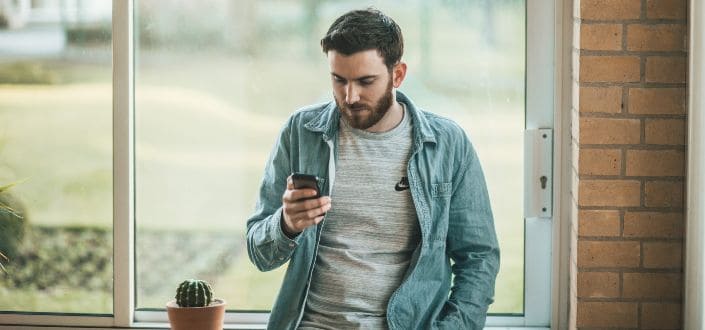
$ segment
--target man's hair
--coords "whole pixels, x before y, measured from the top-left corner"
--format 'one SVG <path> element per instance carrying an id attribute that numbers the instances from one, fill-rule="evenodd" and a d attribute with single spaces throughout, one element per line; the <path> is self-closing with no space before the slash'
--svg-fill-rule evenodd
<path id="1" fill-rule="evenodd" d="M 330 50 L 334 50 L 345 55 L 351 55 L 360 51 L 376 49 L 384 59 L 385 64 L 389 70 L 401 59 L 403 52 L 403 38 L 401 30 L 392 18 L 373 8 L 362 10 L 354 10 L 346 13 L 335 20 L 320 43 L 324 54 Z"/>

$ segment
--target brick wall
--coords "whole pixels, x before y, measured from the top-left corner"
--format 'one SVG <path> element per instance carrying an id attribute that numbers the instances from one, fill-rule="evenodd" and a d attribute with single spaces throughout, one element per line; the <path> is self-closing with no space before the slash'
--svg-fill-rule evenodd
<path id="1" fill-rule="evenodd" d="M 571 255 L 570 326 L 574 329 L 617 328 L 626 329 L 677 329 L 681 328 L 682 266 L 684 223 L 684 180 L 686 155 L 685 136 L 686 128 L 687 0 L 574 0 L 573 82 L 572 137 L 573 167 L 572 199 L 573 203 Z"/>

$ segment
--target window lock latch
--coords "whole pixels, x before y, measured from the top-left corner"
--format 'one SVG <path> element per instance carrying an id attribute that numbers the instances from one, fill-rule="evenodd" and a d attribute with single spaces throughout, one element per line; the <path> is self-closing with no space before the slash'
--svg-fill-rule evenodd
<path id="1" fill-rule="evenodd" d="M 534 129 L 526 129 L 524 133 L 524 152 L 526 159 L 524 171 L 524 218 L 544 218 L 548 219 L 552 218 L 553 198 L 553 172 L 552 168 L 553 154 L 553 131 L 549 128 L 538 128 Z"/>

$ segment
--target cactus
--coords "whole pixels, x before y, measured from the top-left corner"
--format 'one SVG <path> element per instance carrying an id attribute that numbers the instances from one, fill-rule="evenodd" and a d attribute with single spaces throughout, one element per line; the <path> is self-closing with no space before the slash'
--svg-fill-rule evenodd
<path id="1" fill-rule="evenodd" d="M 203 307 L 207 306 L 211 303 L 213 296 L 213 291 L 210 285 L 206 281 L 190 279 L 181 283 L 177 290 L 176 297 L 176 303 L 181 307 Z"/>

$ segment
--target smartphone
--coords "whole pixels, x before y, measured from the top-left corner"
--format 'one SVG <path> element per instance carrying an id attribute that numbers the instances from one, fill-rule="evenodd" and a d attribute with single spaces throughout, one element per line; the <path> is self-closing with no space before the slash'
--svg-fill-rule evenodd
<path id="1" fill-rule="evenodd" d="M 297 173 L 292 173 L 291 177 L 292 177 L 293 184 L 295 189 L 313 189 L 316 191 L 316 195 L 306 199 L 314 199 L 320 197 L 320 191 L 318 185 L 319 180 L 317 176 L 307 174 Z"/>

